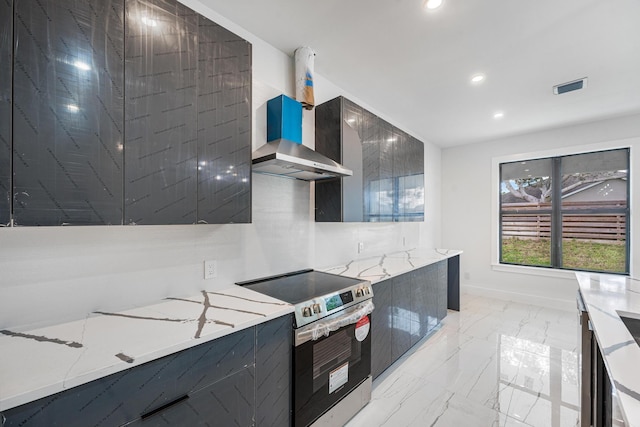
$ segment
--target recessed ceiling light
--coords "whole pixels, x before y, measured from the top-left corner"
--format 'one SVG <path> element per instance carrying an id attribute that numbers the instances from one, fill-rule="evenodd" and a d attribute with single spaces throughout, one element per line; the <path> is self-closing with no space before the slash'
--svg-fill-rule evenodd
<path id="1" fill-rule="evenodd" d="M 424 8 L 427 9 L 435 9 L 441 6 L 443 0 L 426 0 L 424 4 Z"/>
<path id="2" fill-rule="evenodd" d="M 485 78 L 485 75 L 483 74 L 477 74 L 473 76 L 472 75 L 471 82 L 475 84 L 482 82 Z"/>
<path id="3" fill-rule="evenodd" d="M 495 112 L 493 116 L 494 119 L 502 119 L 504 116 L 504 112 L 500 111 L 496 112 Z"/>

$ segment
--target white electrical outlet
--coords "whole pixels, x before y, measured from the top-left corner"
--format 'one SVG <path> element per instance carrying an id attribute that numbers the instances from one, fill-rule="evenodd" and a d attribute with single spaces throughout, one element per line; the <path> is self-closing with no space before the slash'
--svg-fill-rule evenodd
<path id="1" fill-rule="evenodd" d="M 205 260 L 204 263 L 204 279 L 212 279 L 217 277 L 217 261 L 215 260 Z"/>
<path id="2" fill-rule="evenodd" d="M 359 242 L 358 245 L 358 253 L 362 253 L 364 250 L 364 242 Z"/>

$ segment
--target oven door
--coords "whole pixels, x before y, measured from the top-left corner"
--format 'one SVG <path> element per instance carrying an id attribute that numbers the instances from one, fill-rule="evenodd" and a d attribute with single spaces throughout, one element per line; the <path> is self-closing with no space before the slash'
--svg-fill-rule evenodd
<path id="1" fill-rule="evenodd" d="M 308 426 L 369 377 L 371 370 L 371 342 L 369 313 L 373 310 L 373 302 L 368 301 L 316 322 L 295 331 L 294 366 L 294 426 Z"/>

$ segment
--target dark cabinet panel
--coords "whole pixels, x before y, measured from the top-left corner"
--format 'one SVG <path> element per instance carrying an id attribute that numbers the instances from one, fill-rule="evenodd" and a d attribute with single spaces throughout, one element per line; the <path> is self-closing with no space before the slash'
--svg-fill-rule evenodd
<path id="1" fill-rule="evenodd" d="M 375 308 L 371 315 L 371 327 L 372 365 L 371 370 L 374 378 L 381 374 L 392 362 L 392 341 L 393 319 L 393 298 L 392 287 L 388 280 L 372 285 L 374 296 L 373 301 Z"/>
<path id="2" fill-rule="evenodd" d="M 436 290 L 437 284 L 433 282 L 435 278 L 429 274 L 433 270 L 432 266 L 428 266 L 412 272 L 412 311 L 416 317 L 416 326 L 415 324 L 416 333 L 412 335 L 412 345 L 416 343 L 436 326 L 439 320 L 437 316 L 438 308 L 438 299 Z"/>
<path id="3" fill-rule="evenodd" d="M 121 3 L 73 0 L 16 1 L 15 8 L 15 47 L 13 69 L 13 122 L 14 220 L 17 225 L 105 224 L 120 224 L 122 219 L 123 115 L 123 8 Z"/>
<path id="4" fill-rule="evenodd" d="M 290 426 L 291 387 L 292 315 L 287 315 L 270 321 L 132 368 L 3 412 L 0 417 L 7 417 L 3 427 L 23 426 L 28 427 L 82 427 L 94 425 L 109 426 L 205 426 L 209 425 L 272 426 Z"/>
<path id="5" fill-rule="evenodd" d="M 198 29 L 198 98 L 197 130 L 198 150 L 198 221 L 208 223 L 246 223 L 251 221 L 251 85 L 252 81 L 251 66 L 251 44 L 215 23 L 200 15 Z"/>
<path id="6" fill-rule="evenodd" d="M 372 374 L 374 379 L 390 366 L 415 344 L 431 332 L 444 318 L 447 313 L 447 261 L 441 261 L 383 281 L 373 285 L 375 309 L 371 317 L 372 339 Z"/>
<path id="7" fill-rule="evenodd" d="M 51 0 L 14 2 L 7 0 L 0 2 L 0 132 L 0 226 L 14 220 L 15 225 L 114 224 L 171 224 L 251 222 L 251 44 L 174 0 L 127 0 L 99 2 L 84 0 Z"/>
<path id="8" fill-rule="evenodd" d="M 287 315 L 258 326 L 256 332 L 256 413 L 255 420 L 257 426 L 266 427 L 290 426 L 291 404 L 291 386 L 292 382 L 291 369 L 292 363 L 293 333 L 292 329 L 293 319 L 291 315 Z"/>
<path id="9" fill-rule="evenodd" d="M 393 293 L 393 309 L 392 322 L 393 326 L 392 339 L 392 359 L 396 360 L 412 346 L 412 327 L 414 322 L 412 308 L 412 292 L 411 273 L 407 273 L 390 279 Z"/>
<path id="10" fill-rule="evenodd" d="M 447 286 L 447 308 L 453 310 L 459 311 L 460 309 L 460 256 L 456 256 L 448 259 L 447 280 L 448 285 Z"/>
<path id="11" fill-rule="evenodd" d="M 115 426 L 138 418 L 196 391 L 244 369 L 247 365 L 253 365 L 254 355 L 254 329 L 250 328 L 201 345 L 138 366 L 91 382 L 40 400 L 17 407 L 3 413 L 7 420 L 5 426 L 46 427 L 52 426 L 79 427 L 90 425 L 100 425 Z"/>
<path id="12" fill-rule="evenodd" d="M 13 0 L 0 2 L 0 77 L 0 123 L 0 226 L 9 224 L 11 216 L 11 158 L 12 154 L 11 143 L 12 121 L 12 70 L 13 16 Z"/>
<path id="13" fill-rule="evenodd" d="M 316 182 L 316 222 L 363 222 L 424 221 L 424 147 L 423 143 L 343 97 L 339 97 L 316 106 L 316 151 L 343 164 L 354 172 L 352 176 Z"/>
<path id="14" fill-rule="evenodd" d="M 341 145 L 342 125 L 342 104 L 340 98 L 336 98 L 323 104 L 323 108 L 315 110 L 316 151 L 321 153 L 343 164 Z M 339 178 L 315 181 L 315 220 L 319 222 L 341 222 L 343 210 L 342 182 Z M 347 120 L 356 121 L 355 116 L 347 116 Z"/>
<path id="15" fill-rule="evenodd" d="M 435 283 L 437 283 L 437 293 L 438 297 L 437 302 L 437 313 L 438 323 L 447 316 L 448 297 L 447 291 L 448 287 L 448 261 L 441 261 L 435 264 L 436 268 L 436 278 Z"/>
<path id="16" fill-rule="evenodd" d="M 129 427 L 194 427 L 198 426 L 207 427 L 218 425 L 223 426 L 254 426 L 253 418 L 255 398 L 254 379 L 254 366 L 249 366 L 234 374 L 225 378 L 218 382 L 178 400 L 173 404 L 144 418 L 125 424 Z"/>
<path id="17" fill-rule="evenodd" d="M 183 224 L 196 222 L 197 158 L 197 47 L 198 18 L 197 14 L 174 0 L 126 0 L 126 55 L 125 78 L 126 85 L 125 198 L 125 224 Z"/>
<path id="18" fill-rule="evenodd" d="M 394 184 L 393 217 L 405 222 L 418 221 L 423 221 L 425 208 L 424 200 L 424 146 L 422 142 L 412 137 L 401 131 L 397 130 L 394 134 L 394 145 L 393 166 Z"/>

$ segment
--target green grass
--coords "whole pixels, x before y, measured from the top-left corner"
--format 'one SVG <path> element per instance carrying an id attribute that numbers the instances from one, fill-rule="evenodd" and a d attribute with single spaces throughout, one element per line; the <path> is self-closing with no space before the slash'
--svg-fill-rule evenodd
<path id="1" fill-rule="evenodd" d="M 513 238 L 503 239 L 502 254 L 502 262 L 538 266 L 550 266 L 551 252 L 550 239 L 528 240 Z"/>
<path id="2" fill-rule="evenodd" d="M 620 243 L 599 243 L 570 239 L 564 239 L 563 244 L 563 268 L 585 270 L 623 273 L 625 269 L 625 245 Z M 550 256 L 551 248 L 549 239 L 529 240 L 511 238 L 503 240 L 502 253 L 502 262 L 538 266 L 550 266 Z"/>

